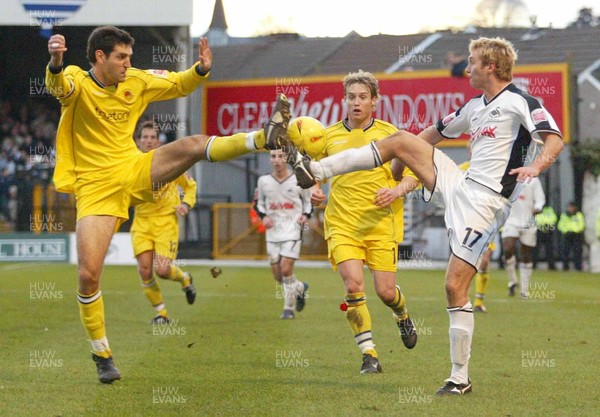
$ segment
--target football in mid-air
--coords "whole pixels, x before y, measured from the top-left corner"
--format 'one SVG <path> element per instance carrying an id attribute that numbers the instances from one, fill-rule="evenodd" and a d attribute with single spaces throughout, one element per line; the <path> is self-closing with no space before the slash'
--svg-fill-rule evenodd
<path id="1" fill-rule="evenodd" d="M 318 119 L 306 116 L 302 116 L 291 120 L 288 126 L 287 134 L 290 141 L 298 148 L 300 152 L 308 155 L 312 158 L 316 158 L 322 154 L 325 148 L 326 142 L 326 134 L 325 129 Z"/>

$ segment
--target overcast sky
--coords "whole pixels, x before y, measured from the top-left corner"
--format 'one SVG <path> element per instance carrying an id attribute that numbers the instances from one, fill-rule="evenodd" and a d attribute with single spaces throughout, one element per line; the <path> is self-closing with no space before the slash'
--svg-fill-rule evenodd
<path id="1" fill-rule="evenodd" d="M 476 5 L 482 0 L 463 0 L 459 1 L 437 0 L 419 0 L 413 1 L 389 0 L 223 0 L 228 26 L 228 32 L 231 36 L 242 37 L 250 36 L 265 32 L 266 28 L 281 28 L 291 30 L 310 37 L 341 37 L 353 30 L 364 36 L 374 35 L 379 33 L 401 35 L 454 27 L 463 27 L 472 21 L 475 14 Z M 518 21 L 521 26 L 529 26 L 529 15 L 537 15 L 537 25 L 544 27 L 550 25 L 557 28 L 563 27 L 575 20 L 581 7 L 592 7 L 594 15 L 600 14 L 600 7 L 597 0 L 561 0 L 549 2 L 545 0 L 523 0 L 527 8 Z M 211 20 L 215 0 L 194 0 L 194 21 L 191 28 L 192 36 L 198 36 L 206 32 Z"/>

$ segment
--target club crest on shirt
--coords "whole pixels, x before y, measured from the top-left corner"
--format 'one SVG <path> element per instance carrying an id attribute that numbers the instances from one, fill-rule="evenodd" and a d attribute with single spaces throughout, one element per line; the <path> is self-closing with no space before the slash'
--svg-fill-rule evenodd
<path id="1" fill-rule="evenodd" d="M 501 108 L 497 107 L 489 113 L 489 117 L 492 118 L 496 118 L 500 117 L 501 113 L 500 114 L 500 109 Z"/>
<path id="2" fill-rule="evenodd" d="M 123 92 L 123 96 L 126 102 L 130 103 L 133 102 L 134 98 L 134 96 L 131 90 L 127 89 Z"/>
<path id="3" fill-rule="evenodd" d="M 539 108 L 540 109 L 536 109 L 531 112 L 531 116 L 535 124 L 538 124 L 542 122 L 548 121 L 548 120 L 545 113 L 543 109 Z"/>
<path id="4" fill-rule="evenodd" d="M 166 76 L 168 72 L 168 71 L 160 69 L 152 69 L 147 71 L 149 72 L 149 73 L 163 77 L 167 77 Z"/>

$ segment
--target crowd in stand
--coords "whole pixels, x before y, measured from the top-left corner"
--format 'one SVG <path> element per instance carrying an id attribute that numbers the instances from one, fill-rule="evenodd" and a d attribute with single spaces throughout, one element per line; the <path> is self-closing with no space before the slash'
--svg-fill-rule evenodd
<path id="1" fill-rule="evenodd" d="M 0 220 L 14 226 L 18 215 L 18 200 L 25 201 L 30 198 L 31 180 L 49 181 L 56 160 L 54 143 L 59 115 L 58 110 L 52 110 L 51 106 L 41 100 L 19 105 L 0 96 Z"/>

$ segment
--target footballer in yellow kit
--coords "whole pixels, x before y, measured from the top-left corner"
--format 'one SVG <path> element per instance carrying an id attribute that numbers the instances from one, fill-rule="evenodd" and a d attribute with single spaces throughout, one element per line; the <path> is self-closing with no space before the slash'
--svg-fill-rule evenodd
<path id="1" fill-rule="evenodd" d="M 154 190 L 160 189 L 160 183 L 172 182 L 200 160 L 225 161 L 264 148 L 272 149 L 278 146 L 286 130 L 290 117 L 290 104 L 284 94 L 278 94 L 271 116 L 265 122 L 262 130 L 247 133 L 241 132 L 228 136 L 211 136 L 200 134 L 187 136 L 145 154 L 138 150 L 132 140 L 136 123 L 150 102 L 172 99 L 190 94 L 206 79 L 212 66 L 212 52 L 205 37 L 199 38 L 198 61 L 185 71 L 141 70 L 132 67 L 131 62 L 135 40 L 128 32 L 113 26 L 103 26 L 93 29 L 87 41 L 87 58 L 91 67 L 88 71 L 73 65 L 65 67 L 65 54 L 68 50 L 65 36 L 56 32 L 48 40 L 47 44 L 50 61 L 46 69 L 45 84 L 48 90 L 61 103 L 61 113 L 56 140 L 57 162 L 54 174 L 54 180 L 57 191 L 75 194 L 77 207 L 76 243 L 78 260 L 77 279 L 77 296 L 81 320 L 91 344 L 92 358 L 96 366 L 100 383 L 110 383 L 122 377 L 115 365 L 106 332 L 103 297 L 100 286 L 104 261 L 114 233 L 128 217 L 128 207 L 144 201 L 152 201 Z"/>
<path id="2" fill-rule="evenodd" d="M 179 237 L 179 231 L 177 215 L 185 216 L 195 204 L 197 188 L 196 183 L 189 174 L 185 173 L 173 181 L 168 183 L 154 193 L 154 201 L 141 203 L 135 207 L 135 213 L 131 233 L 134 254 L 138 263 L 138 269 L 145 295 L 151 303 L 156 313 L 152 321 L 153 324 L 169 324 L 167 311 L 159 285 L 154 276 L 154 272 L 159 278 L 180 282 L 189 304 L 193 304 L 196 297 L 196 291 L 191 274 L 182 271 L 180 267 L 173 263 L 177 256 Z M 141 124 L 136 135 L 136 142 L 139 149 L 144 152 L 152 151 L 160 146 L 157 129 L 152 121 L 148 121 Z M 179 188 L 184 192 L 183 201 L 180 197 Z"/>
<path id="3" fill-rule="evenodd" d="M 373 198 L 381 187 L 393 188 L 399 183 L 392 177 L 391 164 L 387 163 L 378 168 L 362 172 L 354 172 L 334 177 L 331 182 L 331 189 L 336 191 L 330 194 L 325 213 L 325 239 L 332 239 L 337 243 L 343 237 L 361 241 L 375 241 L 387 246 L 391 252 L 388 256 L 383 254 L 382 259 L 364 259 L 370 268 L 395 272 L 397 268 L 397 243 L 403 240 L 403 199 L 397 199 L 389 206 L 383 209 L 373 204 Z M 360 147 L 390 135 L 397 130 L 394 126 L 382 120 L 372 119 L 370 125 L 363 129 L 351 129 L 343 120 L 326 129 L 327 135 L 326 155 L 332 155 L 347 149 Z M 334 266 L 352 254 L 336 253 L 335 243 L 328 255 Z M 416 178 L 409 169 L 405 169 L 404 174 Z"/>
<path id="4" fill-rule="evenodd" d="M 365 263 L 369 268 L 373 278 L 377 295 L 392 311 L 404 345 L 410 349 L 416 345 L 417 334 L 406 307 L 406 299 L 396 282 L 398 242 L 403 239 L 403 196 L 418 185 L 418 179 L 408 170 L 404 170 L 401 183 L 394 179 L 391 162 L 382 166 L 368 171 L 354 172 L 333 177 L 329 198 L 325 211 L 325 235 L 328 245 L 328 254 L 331 264 L 341 275 L 346 293 L 343 308 L 357 344 L 363 355 L 360 373 L 377 373 L 382 371 L 372 336 L 372 323 L 366 300 L 364 269 Z M 372 117 L 379 95 L 378 81 L 371 73 L 359 71 L 347 75 L 344 79 L 344 100 L 348 117 L 326 129 L 326 143 L 323 156 L 333 155 L 352 148 L 358 148 L 393 134 L 398 129 L 390 124 Z M 312 204 L 321 204 L 327 199 L 320 189 L 311 195 Z"/>

